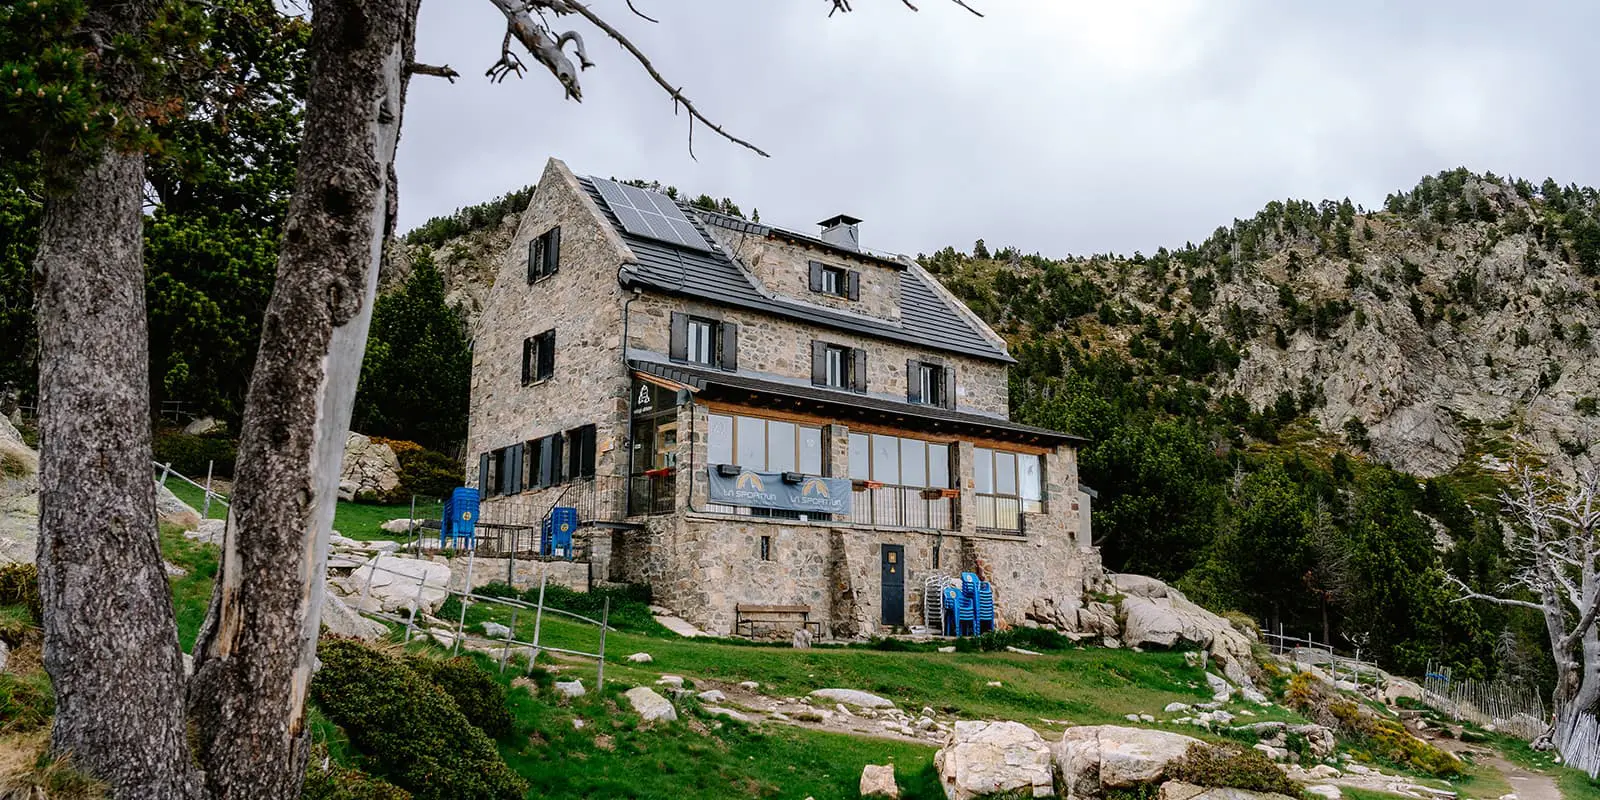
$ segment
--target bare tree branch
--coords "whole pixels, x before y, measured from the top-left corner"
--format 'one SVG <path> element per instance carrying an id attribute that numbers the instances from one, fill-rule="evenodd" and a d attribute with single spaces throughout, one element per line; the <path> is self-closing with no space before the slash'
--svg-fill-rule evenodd
<path id="1" fill-rule="evenodd" d="M 413 62 L 407 69 L 408 74 L 418 74 L 444 78 L 452 84 L 460 75 L 447 64 L 442 66 L 437 66 Z"/>
<path id="2" fill-rule="evenodd" d="M 636 15 L 643 19 L 652 23 L 658 23 L 659 21 L 643 13 L 636 8 L 632 0 L 627 0 L 627 4 L 630 10 Z"/>
<path id="3" fill-rule="evenodd" d="M 1543 611 L 1545 607 L 1539 603 L 1509 598 L 1503 598 L 1476 592 L 1459 579 L 1452 575 L 1447 575 L 1447 580 L 1458 588 L 1460 595 L 1454 602 L 1460 602 L 1470 600 L 1479 600 L 1495 604 L 1533 609 Z"/>

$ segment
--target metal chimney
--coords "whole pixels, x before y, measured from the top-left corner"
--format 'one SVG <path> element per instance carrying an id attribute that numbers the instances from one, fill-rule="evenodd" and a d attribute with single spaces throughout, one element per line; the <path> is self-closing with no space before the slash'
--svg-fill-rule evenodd
<path id="1" fill-rule="evenodd" d="M 820 238 L 833 245 L 854 251 L 860 251 L 859 230 L 859 223 L 863 220 L 844 214 L 840 214 L 817 223 L 822 227 Z"/>

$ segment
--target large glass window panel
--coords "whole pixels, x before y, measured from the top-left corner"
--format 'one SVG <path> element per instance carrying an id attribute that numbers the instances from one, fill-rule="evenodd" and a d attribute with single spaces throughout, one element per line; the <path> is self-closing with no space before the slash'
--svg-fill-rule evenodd
<path id="1" fill-rule="evenodd" d="M 928 449 L 928 464 L 929 486 L 936 488 L 951 488 L 950 471 L 949 446 L 942 444 L 929 444 Z"/>
<path id="2" fill-rule="evenodd" d="M 849 437 L 849 476 L 855 480 L 870 480 L 870 446 L 868 434 L 851 433 Z"/>
<path id="3" fill-rule="evenodd" d="M 766 458 L 765 421 L 759 418 L 736 417 L 737 438 L 736 443 L 737 459 L 736 463 L 745 468 L 755 470 L 764 470 L 766 466 Z"/>
<path id="4" fill-rule="evenodd" d="M 900 459 L 901 485 L 917 487 L 927 486 L 927 444 L 921 440 L 911 439 L 900 439 Z"/>
<path id="5" fill-rule="evenodd" d="M 1042 499 L 1042 488 L 1040 456 L 1030 454 L 1020 454 L 1017 456 L 1019 471 L 1019 494 L 1024 500 L 1037 501 Z"/>
<path id="6" fill-rule="evenodd" d="M 732 416 L 712 414 L 707 417 L 709 422 L 708 443 L 708 460 L 711 465 L 735 463 L 733 455 L 733 434 L 734 422 Z"/>
<path id="7" fill-rule="evenodd" d="M 822 433 L 820 428 L 810 427 L 800 427 L 799 432 L 799 448 L 798 463 L 799 471 L 811 475 L 820 475 L 822 471 Z"/>
<path id="8" fill-rule="evenodd" d="M 973 469 L 976 492 L 980 494 L 992 494 L 994 490 L 994 454 L 992 450 L 981 448 L 973 448 L 974 460 Z"/>
<path id="9" fill-rule="evenodd" d="M 995 472 L 995 493 L 1002 495 L 1015 495 L 1017 487 L 1015 454 L 1002 452 L 994 452 Z"/>
<path id="10" fill-rule="evenodd" d="M 796 427 L 794 423 L 779 421 L 767 421 L 768 447 L 768 470 L 773 472 L 796 471 Z"/>
<path id="11" fill-rule="evenodd" d="M 872 439 L 872 480 L 888 484 L 898 484 L 900 479 L 899 462 L 899 441 L 898 437 L 873 434 Z"/>

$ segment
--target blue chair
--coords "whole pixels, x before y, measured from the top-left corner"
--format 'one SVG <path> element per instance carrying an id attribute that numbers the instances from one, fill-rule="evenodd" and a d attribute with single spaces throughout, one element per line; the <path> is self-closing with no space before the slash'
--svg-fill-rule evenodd
<path id="1" fill-rule="evenodd" d="M 980 633 L 993 630 L 995 626 L 993 597 L 992 586 L 988 581 L 978 583 L 976 599 L 976 619 L 977 627 Z"/>
<path id="2" fill-rule="evenodd" d="M 959 636 L 959 627 L 957 613 L 960 603 L 960 592 L 955 586 L 946 586 L 942 592 L 943 604 L 942 602 L 943 630 L 945 636 Z"/>
<path id="3" fill-rule="evenodd" d="M 962 593 L 976 598 L 977 587 L 980 581 L 975 573 L 967 572 L 961 573 L 961 589 Z"/>
<path id="4" fill-rule="evenodd" d="M 958 598 L 958 602 L 956 614 L 957 626 L 957 635 L 977 635 L 977 625 L 976 604 L 973 597 L 965 593 L 961 593 Z"/>
<path id="5" fill-rule="evenodd" d="M 440 531 L 440 548 L 454 547 L 458 540 L 464 540 L 468 549 L 475 547 L 475 528 L 479 518 L 479 494 L 476 489 L 468 487 L 460 487 L 453 490 L 450 496 L 444 501 Z"/>

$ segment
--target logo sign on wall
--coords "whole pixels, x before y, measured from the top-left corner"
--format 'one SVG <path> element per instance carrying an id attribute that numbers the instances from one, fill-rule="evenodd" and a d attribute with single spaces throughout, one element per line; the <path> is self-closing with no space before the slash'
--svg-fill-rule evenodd
<path id="1" fill-rule="evenodd" d="M 730 505 L 765 508 L 824 514 L 846 514 L 850 512 L 852 495 L 851 481 L 847 479 L 806 476 L 797 483 L 784 482 L 782 473 L 742 470 L 735 476 L 725 476 L 715 467 L 707 467 L 711 502 Z"/>

